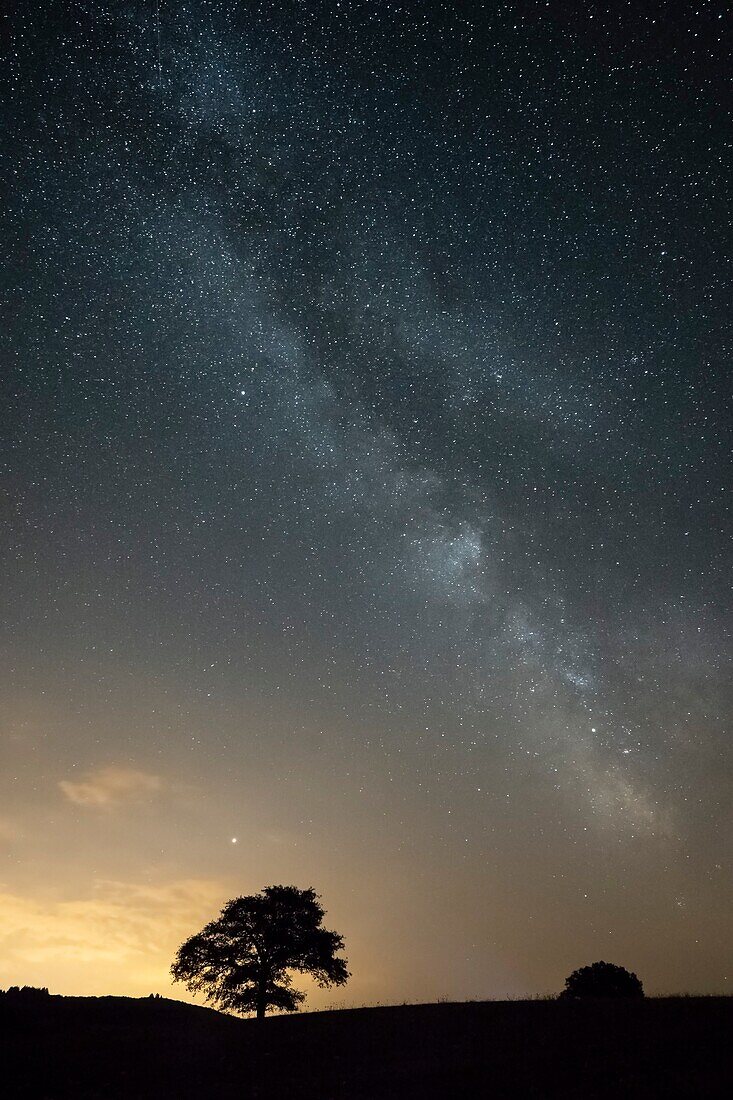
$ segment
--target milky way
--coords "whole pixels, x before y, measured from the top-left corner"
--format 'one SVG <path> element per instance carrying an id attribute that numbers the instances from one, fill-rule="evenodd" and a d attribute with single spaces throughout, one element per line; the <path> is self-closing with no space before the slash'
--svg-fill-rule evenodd
<path id="1" fill-rule="evenodd" d="M 729 739 L 729 350 L 723 94 L 727 30 L 723 4 L 701 4 L 675 21 L 660 7 L 342 3 L 141 3 L 25 3 L 13 16 L 5 69 L 2 386 L 4 759 L 0 824 L 5 912 L 25 927 L 47 906 L 87 906 L 140 928 L 156 888 L 208 915 L 229 896 L 283 879 L 316 886 L 351 948 L 356 999 L 515 994 L 554 987 L 571 967 L 619 952 L 655 988 L 725 989 L 730 973 L 731 749 Z M 39 927 L 34 942 L 13 946 L 0 980 L 58 974 L 57 985 L 106 991 L 59 968 L 52 934 Z M 460 955 L 426 978 L 424 961 L 450 925 Z M 152 965 L 118 986 L 133 993 L 164 980 L 166 940 Z M 383 942 L 393 943 L 392 966 L 381 963 Z"/>

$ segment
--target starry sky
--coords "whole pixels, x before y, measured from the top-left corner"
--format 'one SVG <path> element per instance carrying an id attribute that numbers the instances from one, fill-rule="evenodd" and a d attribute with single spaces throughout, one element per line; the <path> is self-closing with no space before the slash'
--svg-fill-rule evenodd
<path id="1" fill-rule="evenodd" d="M 724 4 L 461 3 L 378 0 L 99 0 L 22 1 L 4 12 L 0 440 L 0 984 L 47 984 L 54 992 L 186 995 L 167 976 L 174 949 L 234 896 L 280 882 L 315 886 L 346 947 L 353 978 L 345 990 L 314 992 L 310 1007 L 418 1000 L 507 997 L 558 991 L 571 970 L 601 957 L 636 970 L 650 992 L 727 992 L 733 983 L 733 752 L 729 732 L 730 346 L 724 83 L 731 38 Z"/>

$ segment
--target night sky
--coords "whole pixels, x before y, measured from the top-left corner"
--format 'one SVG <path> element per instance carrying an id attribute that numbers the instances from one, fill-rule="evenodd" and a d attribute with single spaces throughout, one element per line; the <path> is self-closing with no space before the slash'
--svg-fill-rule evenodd
<path id="1" fill-rule="evenodd" d="M 278 882 L 315 887 L 345 944 L 353 979 L 343 991 L 314 993 L 310 1006 L 557 992 L 571 969 L 602 958 L 635 969 L 650 992 L 727 992 L 733 984 L 733 746 L 730 739 L 730 304 L 725 95 L 730 41 L 726 4 L 399 3 L 389 0 L 22 2 L 6 5 L 2 39 L 2 292 L 0 420 L 0 984 L 48 984 L 53 992 L 186 995 L 167 976 L 175 948 L 233 897 Z"/>

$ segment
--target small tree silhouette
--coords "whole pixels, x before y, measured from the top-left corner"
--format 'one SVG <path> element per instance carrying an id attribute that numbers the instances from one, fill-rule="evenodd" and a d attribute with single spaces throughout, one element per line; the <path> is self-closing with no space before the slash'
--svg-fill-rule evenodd
<path id="1" fill-rule="evenodd" d="M 321 928 L 324 911 L 313 888 L 301 890 L 293 886 L 269 886 L 259 894 L 232 899 L 225 905 L 218 919 L 211 922 L 179 948 L 171 970 L 174 980 L 184 982 L 191 992 L 201 991 L 210 1003 L 244 1014 L 255 1012 L 262 1019 L 269 1008 L 285 1011 L 295 1011 L 306 995 L 292 987 L 289 971 L 311 974 L 321 988 L 345 984 L 349 976 L 346 961 L 335 954 L 344 948 L 340 934 Z"/>
<path id="2" fill-rule="evenodd" d="M 602 961 L 575 970 L 565 981 L 565 988 L 560 995 L 561 998 L 575 999 L 588 998 L 642 998 L 644 995 L 642 983 L 635 973 L 630 972 L 623 967 Z"/>
<path id="3" fill-rule="evenodd" d="M 0 990 L 0 994 L 12 1000 L 33 1003 L 39 1002 L 46 999 L 50 999 L 49 991 L 47 987 L 34 987 L 25 985 L 24 987 L 12 986 L 5 991 Z"/>

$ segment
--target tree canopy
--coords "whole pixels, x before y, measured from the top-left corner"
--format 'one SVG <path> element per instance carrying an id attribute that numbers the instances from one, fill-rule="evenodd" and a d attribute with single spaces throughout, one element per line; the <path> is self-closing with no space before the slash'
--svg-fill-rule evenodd
<path id="1" fill-rule="evenodd" d="M 299 889 L 294 886 L 273 885 L 265 888 L 258 894 L 235 898 L 226 903 L 219 917 L 181 945 L 171 968 L 174 980 L 184 982 L 190 991 L 203 993 L 208 1003 L 243 1014 L 254 1013 L 261 1019 L 268 1009 L 296 1011 L 306 995 L 292 986 L 291 972 L 309 974 L 321 988 L 345 984 L 349 976 L 346 960 L 336 955 L 344 946 L 342 935 L 321 927 L 324 911 L 313 888 Z"/>
<path id="2" fill-rule="evenodd" d="M 644 996 L 642 983 L 635 973 L 630 972 L 623 967 L 603 961 L 600 961 L 576 970 L 565 980 L 565 988 L 560 996 L 564 998 L 639 998 Z"/>

